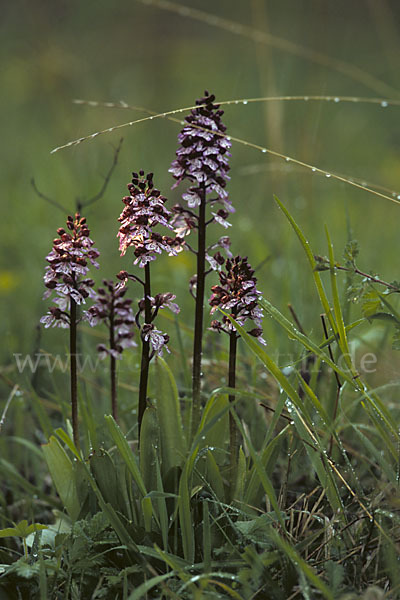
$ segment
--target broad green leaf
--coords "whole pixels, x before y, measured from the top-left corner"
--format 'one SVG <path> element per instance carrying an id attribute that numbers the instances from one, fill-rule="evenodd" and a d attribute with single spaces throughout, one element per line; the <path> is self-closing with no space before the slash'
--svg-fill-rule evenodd
<path id="1" fill-rule="evenodd" d="M 49 526 L 38 523 L 34 523 L 29 526 L 27 520 L 22 520 L 13 527 L 11 528 L 5 528 L 0 530 L 0 538 L 10 537 L 11 536 L 15 537 L 26 538 L 34 532 L 48 529 Z"/>
<path id="2" fill-rule="evenodd" d="M 148 406 L 145 410 L 142 421 L 140 436 L 140 470 L 146 490 L 152 491 L 157 489 L 157 475 L 155 465 L 157 450 L 159 443 L 159 436 L 160 428 L 157 417 L 157 412 L 155 408 Z"/>
<path id="3" fill-rule="evenodd" d="M 363 314 L 366 318 L 370 318 L 377 313 L 383 308 L 379 294 L 376 290 L 372 289 L 364 293 L 363 298 L 362 310 Z"/>
<path id="4" fill-rule="evenodd" d="M 152 503 L 151 498 L 147 496 L 147 497 L 142 498 L 141 503 L 144 521 L 145 529 L 146 532 L 151 532 L 151 528 L 153 512 Z"/>
<path id="5" fill-rule="evenodd" d="M 223 481 L 218 465 L 211 450 L 208 450 L 207 455 L 206 461 L 207 469 L 207 479 L 215 495 L 220 502 L 225 502 L 225 493 Z"/>
<path id="6" fill-rule="evenodd" d="M 236 471 L 236 483 L 234 492 L 232 498 L 233 500 L 242 501 L 244 496 L 246 479 L 247 470 L 246 461 L 242 448 L 240 446 L 238 456 L 238 461 Z"/>
<path id="7" fill-rule="evenodd" d="M 113 460 L 107 452 L 103 450 L 99 450 L 92 454 L 89 459 L 90 468 L 98 486 L 106 502 L 108 502 L 117 509 L 120 509 L 120 500 L 122 500 L 122 492 L 120 489 L 119 491 L 117 470 Z"/>
<path id="8" fill-rule="evenodd" d="M 127 441 L 120 428 L 111 415 L 106 415 L 105 420 L 110 433 L 119 452 L 134 480 L 142 496 L 146 496 L 147 491 L 135 457 Z"/>
<path id="9" fill-rule="evenodd" d="M 81 509 L 81 505 L 78 494 L 73 465 L 69 457 L 56 438 L 51 436 L 48 444 L 43 445 L 42 448 L 52 479 L 60 497 L 70 517 L 74 522 L 78 517 Z"/>
<path id="10" fill-rule="evenodd" d="M 160 434 L 161 450 L 162 461 L 161 468 L 164 475 L 168 473 L 171 469 L 182 465 L 184 461 L 186 452 L 186 444 L 183 431 L 179 400 L 177 388 L 173 375 L 167 364 L 161 357 L 157 357 L 155 365 L 155 378 L 157 405 L 157 411 Z"/>

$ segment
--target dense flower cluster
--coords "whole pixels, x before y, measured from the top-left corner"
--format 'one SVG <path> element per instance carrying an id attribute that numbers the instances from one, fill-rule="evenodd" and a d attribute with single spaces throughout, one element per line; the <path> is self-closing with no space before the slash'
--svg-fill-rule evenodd
<path id="1" fill-rule="evenodd" d="M 86 224 L 86 220 L 76 213 L 74 217 L 68 215 L 67 224 L 67 229 L 72 233 L 68 233 L 63 227 L 57 230 L 59 237 L 53 240 L 53 248 L 46 258 L 48 264 L 44 277 L 46 289 L 43 299 L 49 298 L 54 291 L 57 296 L 52 300 L 57 306 L 51 307 L 46 315 L 40 320 L 46 328 L 52 326 L 69 327 L 69 318 L 70 300 L 72 299 L 78 304 L 84 304 L 86 299 L 93 294 L 94 281 L 86 276 L 89 270 L 88 262 L 98 268 L 97 260 L 99 253 L 93 246 L 93 242 L 90 237 L 90 232 Z M 83 318 L 87 318 L 85 313 Z"/>
<path id="2" fill-rule="evenodd" d="M 87 312 L 87 317 L 89 322 L 92 326 L 96 325 L 100 322 L 104 322 L 110 331 L 110 348 L 103 344 L 97 346 L 101 359 L 109 355 L 117 359 L 121 358 L 122 353 L 125 348 L 137 346 L 133 339 L 134 335 L 133 327 L 135 322 L 131 306 L 133 300 L 124 298 L 127 288 L 121 289 L 119 285 L 109 280 L 103 280 L 104 288 L 99 288 L 95 298 L 95 303 L 91 306 Z"/>
<path id="3" fill-rule="evenodd" d="M 219 272 L 220 284 L 212 287 L 212 294 L 209 300 L 211 307 L 211 313 L 213 313 L 219 308 L 228 313 L 242 326 L 249 318 L 258 326 L 248 332 L 255 337 L 262 343 L 266 343 L 262 336 L 263 332 L 261 326 L 262 322 L 263 312 L 258 303 L 258 298 L 261 294 L 256 287 L 257 280 L 254 276 L 254 271 L 249 264 L 246 257 L 237 256 L 233 258 L 223 259 L 224 263 L 224 269 Z M 228 333 L 235 331 L 235 327 L 227 316 L 223 315 L 222 322 L 214 319 L 211 324 L 211 328 L 218 331 L 224 331 Z"/>
<path id="4" fill-rule="evenodd" d="M 182 239 L 178 237 L 169 237 L 152 231 L 153 227 L 159 224 L 173 231 L 170 221 L 171 213 L 165 207 L 166 198 L 161 195 L 159 190 L 154 188 L 152 172 L 145 177 L 142 170 L 138 173 L 133 173 L 132 183 L 127 185 L 130 195 L 123 198 L 125 207 L 118 220 L 121 224 L 118 233 L 121 256 L 125 254 L 130 245 L 134 247 L 135 264 L 139 263 L 139 267 L 143 267 L 149 262 L 155 259 L 164 250 L 170 255 L 176 255 L 182 248 Z"/>
<path id="5" fill-rule="evenodd" d="M 152 321 L 154 320 L 159 310 L 165 308 L 169 308 L 173 313 L 178 314 L 180 310 L 179 306 L 172 301 L 177 297 L 173 294 L 168 292 L 163 294 L 158 294 L 154 297 L 149 297 L 151 309 L 152 309 Z M 139 313 L 144 313 L 145 309 L 145 298 L 139 301 Z"/>
<path id="6" fill-rule="evenodd" d="M 160 309 L 168 308 L 175 314 L 180 313 L 180 308 L 174 301 L 176 296 L 168 291 L 167 293 L 159 294 L 153 297 L 148 295 L 147 299 L 150 307 L 149 323 L 140 324 L 141 318 L 145 318 L 146 304 L 145 297 L 138 302 L 138 311 L 135 317 L 136 324 L 140 330 L 141 340 L 149 342 L 152 350 L 151 358 L 155 355 L 162 355 L 164 348 L 169 352 L 167 345 L 170 336 L 156 329 L 153 323 Z M 123 270 L 118 273 L 117 278 L 122 282 L 116 286 L 116 289 L 124 290 L 127 282 L 130 280 L 138 281 L 137 277 Z"/>
<path id="7" fill-rule="evenodd" d="M 155 355 L 162 356 L 164 348 L 169 354 L 170 351 L 167 345 L 169 341 L 169 335 L 162 332 L 156 329 L 154 323 L 144 324 L 141 330 L 141 336 L 144 341 L 149 342 L 152 350 L 150 357 L 150 359 Z"/>
<path id="8" fill-rule="evenodd" d="M 225 134 L 226 128 L 220 119 L 224 112 L 219 109 L 219 105 L 214 104 L 215 96 L 205 91 L 205 95 L 196 101 L 197 107 L 185 118 L 186 124 L 178 136 L 180 146 L 176 153 L 177 157 L 173 162 L 169 170 L 176 180 L 175 187 L 186 179 L 194 183 L 182 196 L 190 209 L 200 205 L 202 194 L 216 194 L 216 198 L 211 198 L 209 202 L 221 202 L 224 208 L 221 214 L 216 213 L 215 219 L 224 221 L 223 225 L 227 227 L 225 219 L 228 213 L 234 211 L 225 188 L 229 169 L 228 159 L 230 155 L 228 151 L 231 146 L 231 142 Z"/>

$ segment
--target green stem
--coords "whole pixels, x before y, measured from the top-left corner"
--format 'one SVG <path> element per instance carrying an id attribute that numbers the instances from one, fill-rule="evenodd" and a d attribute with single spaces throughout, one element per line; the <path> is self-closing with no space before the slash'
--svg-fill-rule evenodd
<path id="1" fill-rule="evenodd" d="M 150 341 L 142 341 L 142 350 L 141 365 L 139 389 L 138 418 L 138 439 L 140 439 L 140 434 L 141 426 L 146 405 L 148 378 L 149 369 Z M 150 324 L 152 319 L 150 298 L 151 294 L 150 271 L 149 262 L 145 266 L 144 296 L 145 298 L 145 323 Z"/>
<path id="2" fill-rule="evenodd" d="M 201 201 L 199 209 L 198 228 L 197 268 L 196 298 L 195 309 L 195 323 L 194 334 L 193 357 L 192 386 L 192 399 L 193 403 L 192 422 L 192 432 L 194 432 L 199 420 L 200 412 L 201 381 L 202 343 L 203 331 L 203 318 L 204 300 L 205 278 L 206 229 L 206 197 L 204 185 L 203 184 L 201 194 Z"/>
<path id="3" fill-rule="evenodd" d="M 79 449 L 80 445 L 79 440 L 78 405 L 77 384 L 77 363 L 76 356 L 77 334 L 77 306 L 75 300 L 71 298 L 70 301 L 70 385 L 71 399 L 72 421 L 73 438 L 76 447 Z"/>

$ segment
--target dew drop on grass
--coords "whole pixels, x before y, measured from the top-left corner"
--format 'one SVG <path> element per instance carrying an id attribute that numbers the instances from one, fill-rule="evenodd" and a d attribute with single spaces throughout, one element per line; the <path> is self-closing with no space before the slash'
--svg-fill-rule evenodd
<path id="1" fill-rule="evenodd" d="M 336 103 L 340 102 L 340 98 L 336 97 L 334 99 L 335 104 Z"/>
<path id="2" fill-rule="evenodd" d="M 325 175 L 328 179 L 329 177 L 330 179 L 331 175 L 330 173 L 326 173 Z"/>
<path id="3" fill-rule="evenodd" d="M 243 100 L 243 104 L 245 105 L 249 103 L 248 102 L 247 100 Z"/>
<path id="4" fill-rule="evenodd" d="M 289 157 L 285 157 L 286 162 L 290 162 L 291 159 Z"/>
<path id="5" fill-rule="evenodd" d="M 304 98 L 304 101 L 308 101 L 309 99 L 308 95 L 307 97 L 306 95 Z"/>
<path id="6" fill-rule="evenodd" d="M 265 149 L 264 147 L 262 150 L 263 153 L 266 153 L 267 151 L 266 147 Z"/>
<path id="7" fill-rule="evenodd" d="M 397 199 L 400 200 L 400 193 L 398 196 L 397 194 Z"/>
<path id="8" fill-rule="evenodd" d="M 382 101 L 381 103 L 381 107 L 386 107 L 388 106 L 388 102 L 386 101 Z"/>
<path id="9" fill-rule="evenodd" d="M 313 166 L 311 170 L 313 171 L 311 172 L 316 172 L 317 169 L 314 167 Z"/>

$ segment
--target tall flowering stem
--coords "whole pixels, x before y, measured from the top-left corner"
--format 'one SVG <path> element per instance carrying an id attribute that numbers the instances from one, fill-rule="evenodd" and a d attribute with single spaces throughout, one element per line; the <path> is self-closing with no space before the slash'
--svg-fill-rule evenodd
<path id="1" fill-rule="evenodd" d="M 200 200 L 198 224 L 197 274 L 196 283 L 195 310 L 195 319 L 194 334 L 193 357 L 192 393 L 193 395 L 193 421 L 196 425 L 199 418 L 201 386 L 202 352 L 203 324 L 205 280 L 206 228 L 206 198 L 204 186 L 202 186 L 202 190 L 200 194 Z"/>
<path id="2" fill-rule="evenodd" d="M 141 363 L 141 372 L 139 390 L 138 417 L 139 431 L 141 426 L 146 405 L 147 390 L 148 382 L 148 376 L 150 361 L 150 339 L 148 338 L 143 340 Z M 149 262 L 145 266 L 144 295 L 144 305 L 145 323 L 150 324 L 152 319 L 151 308 L 151 290 L 150 269 Z"/>
<path id="3" fill-rule="evenodd" d="M 78 408 L 77 379 L 77 356 L 76 352 L 77 338 L 77 306 L 85 303 L 87 298 L 94 295 L 93 289 L 94 281 L 86 276 L 89 270 L 89 263 L 98 268 L 97 260 L 99 253 L 93 246 L 93 242 L 90 238 L 90 232 L 86 224 L 86 219 L 76 213 L 74 217 L 68 215 L 67 224 L 67 229 L 61 228 L 57 229 L 58 237 L 53 240 L 53 248 L 46 258 L 48 265 L 45 272 L 44 281 L 47 289 L 43 298 L 47 299 L 55 292 L 53 301 L 56 306 L 50 307 L 47 314 L 40 319 L 46 328 L 51 327 L 70 328 L 70 381 L 72 420 L 73 435 L 75 444 L 79 449 Z M 83 312 L 82 320 L 89 320 L 88 312 Z"/>
<path id="4" fill-rule="evenodd" d="M 256 287 L 256 277 L 246 258 L 237 257 L 220 260 L 221 268 L 219 275 L 220 284 L 211 288 L 212 294 L 209 300 L 212 314 L 219 308 L 226 313 L 242 326 L 250 319 L 258 326 L 247 332 L 255 337 L 263 344 L 265 344 L 262 334 L 261 321 L 264 314 L 258 304 L 258 298 L 260 294 Z M 236 370 L 237 340 L 239 336 L 234 325 L 228 316 L 224 315 L 221 320 L 212 320 L 211 329 L 229 334 L 229 353 L 228 384 L 233 390 L 236 386 Z M 229 419 L 230 439 L 231 489 L 233 494 L 236 480 L 237 463 L 239 443 L 237 427 L 231 412 Z M 229 402 L 233 402 L 235 398 L 234 394 L 229 394 Z"/>
<path id="5" fill-rule="evenodd" d="M 123 270 L 118 276 L 122 286 L 130 279 L 138 282 L 143 286 L 144 296 L 139 303 L 139 311 L 136 317 L 136 321 L 141 330 L 142 350 L 138 407 L 138 431 L 140 436 L 141 425 L 146 405 L 149 366 L 152 358 L 155 354 L 161 354 L 169 339 L 168 335 L 162 333 L 155 328 L 153 322 L 160 308 L 167 306 L 176 312 L 180 309 L 171 301 L 176 297 L 169 293 L 151 297 L 151 286 L 150 263 L 165 250 L 171 257 L 175 255 L 182 249 L 183 241 L 179 236 L 172 237 L 160 234 L 152 229 L 159 224 L 173 232 L 174 227 L 170 222 L 172 214 L 164 207 L 166 200 L 154 186 L 152 172 L 145 176 L 144 171 L 133 173 L 132 183 L 128 184 L 129 196 L 125 196 L 123 200 L 125 207 L 118 220 L 121 224 L 118 234 L 120 245 L 121 257 L 125 254 L 129 247 L 134 247 L 135 264 L 144 269 L 144 280 Z M 140 325 L 140 316 L 144 316 L 144 324 Z"/>
<path id="6" fill-rule="evenodd" d="M 207 255 L 206 227 L 214 221 L 225 227 L 231 225 L 225 220 L 229 213 L 234 211 L 225 188 L 228 177 L 229 166 L 228 160 L 231 143 L 225 134 L 226 128 L 221 119 L 223 113 L 218 104 L 214 104 L 215 97 L 206 91 L 203 97 L 196 101 L 197 107 L 185 118 L 186 123 L 178 137 L 180 145 L 176 153 L 176 157 L 171 166 L 170 171 L 176 180 L 175 187 L 185 180 L 190 181 L 190 186 L 182 196 L 188 207 L 175 206 L 175 216 L 173 221 L 176 226 L 176 232 L 181 235 L 186 235 L 193 229 L 197 229 L 197 250 L 193 250 L 197 255 L 197 272 L 192 281 L 196 284 L 192 384 L 193 411 L 192 416 L 192 428 L 198 424 L 201 399 L 201 372 L 205 278 L 208 272 L 206 268 L 206 260 L 210 261 L 211 269 L 215 269 L 215 261 Z M 207 219 L 207 205 L 211 208 L 211 217 Z M 215 204 L 223 205 L 215 212 Z"/>
<path id="7" fill-rule="evenodd" d="M 91 325 L 95 325 L 99 322 L 105 323 L 109 331 L 109 348 L 104 344 L 99 344 L 97 349 L 101 358 L 109 357 L 110 361 L 111 405 L 112 414 L 115 420 L 118 420 L 117 396 L 117 370 L 116 368 L 117 360 L 122 358 L 123 349 L 137 345 L 133 339 L 134 335 L 133 328 L 135 324 L 134 318 L 131 306 L 132 300 L 124 298 L 127 288 L 120 289 L 120 283 L 115 283 L 110 280 L 103 280 L 104 287 L 98 289 L 95 299 L 95 302 L 88 312 Z"/>
<path id="8" fill-rule="evenodd" d="M 75 300 L 71 297 L 70 304 L 70 384 L 71 406 L 71 417 L 74 443 L 78 449 L 80 444 L 79 439 L 79 430 L 78 407 L 77 376 L 77 362 L 76 358 L 77 346 L 77 305 Z"/>

